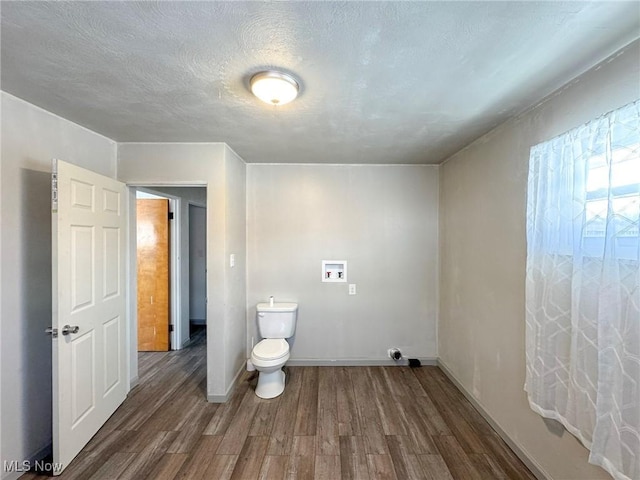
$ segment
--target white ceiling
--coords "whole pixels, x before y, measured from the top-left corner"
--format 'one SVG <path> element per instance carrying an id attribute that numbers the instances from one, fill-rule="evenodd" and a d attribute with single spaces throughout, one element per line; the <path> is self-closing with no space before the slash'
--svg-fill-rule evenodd
<path id="1" fill-rule="evenodd" d="M 120 142 L 227 142 L 246 162 L 341 163 L 438 163 L 505 120 L 528 107 L 640 36 L 640 2 L 488 1 L 442 2 L 1 2 L 1 89 Z M 297 101 L 281 107 L 269 107 L 248 93 L 248 80 L 254 72 L 275 66 L 298 77 L 303 88 Z"/>

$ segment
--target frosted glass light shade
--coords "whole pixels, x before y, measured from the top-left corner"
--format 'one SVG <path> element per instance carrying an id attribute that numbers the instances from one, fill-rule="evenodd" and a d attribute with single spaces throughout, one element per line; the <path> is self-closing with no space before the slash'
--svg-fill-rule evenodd
<path id="1" fill-rule="evenodd" d="M 292 101 L 297 97 L 299 88 L 298 83 L 290 76 L 280 72 L 270 71 L 256 73 L 251 79 L 250 84 L 252 93 L 261 100 L 274 106 L 283 105 Z"/>

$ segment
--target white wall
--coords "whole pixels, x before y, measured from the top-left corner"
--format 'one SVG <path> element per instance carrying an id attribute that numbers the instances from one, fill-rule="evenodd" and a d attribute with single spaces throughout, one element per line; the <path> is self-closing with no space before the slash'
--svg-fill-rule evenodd
<path id="1" fill-rule="evenodd" d="M 230 381 L 243 371 L 246 359 L 245 351 L 247 335 L 246 316 L 247 294 L 247 273 L 246 260 L 247 254 L 246 187 L 247 165 L 234 151 L 227 147 L 225 151 L 225 202 L 226 206 L 225 229 L 225 316 L 227 328 L 225 332 L 225 343 L 228 355 L 225 365 L 225 379 Z M 230 267 L 230 254 L 235 254 L 235 267 Z"/>
<path id="2" fill-rule="evenodd" d="M 206 267 L 205 263 L 206 257 L 206 208 L 194 205 L 189 205 L 189 276 L 189 322 L 200 323 L 206 321 Z"/>
<path id="3" fill-rule="evenodd" d="M 276 301 L 299 302 L 298 326 L 292 345 L 292 361 L 318 363 L 338 361 L 344 363 L 380 363 L 388 360 L 388 347 L 400 347 L 406 356 L 432 359 L 437 356 L 436 340 L 438 253 L 438 166 L 331 165 L 271 165 L 249 164 L 247 176 L 248 206 L 248 302 L 247 319 L 250 335 L 258 341 L 255 319 L 255 305 L 274 295 Z M 348 264 L 348 282 L 357 284 L 357 295 L 348 296 L 348 283 L 322 283 L 321 260 L 346 260 Z"/>
<path id="4" fill-rule="evenodd" d="M 244 354 L 244 344 L 240 350 L 235 343 L 224 342 L 230 331 L 240 328 L 244 332 L 244 314 L 241 319 L 242 326 L 238 327 L 234 310 L 245 310 L 245 293 L 244 276 L 239 277 L 238 268 L 231 271 L 228 261 L 228 253 L 236 253 L 237 257 L 244 258 L 246 254 L 244 245 L 245 215 L 243 204 L 237 206 L 236 195 L 230 188 L 244 183 L 244 163 L 223 143 L 199 144 L 175 143 L 126 143 L 118 145 L 118 179 L 124 182 L 139 185 L 165 185 L 178 184 L 207 186 L 207 352 L 207 390 L 209 399 L 215 401 L 224 400 L 233 384 L 234 374 L 228 373 L 235 368 L 239 369 L 237 358 Z M 133 349 L 130 355 L 135 356 Z"/>
<path id="5" fill-rule="evenodd" d="M 529 455 L 550 478 L 566 480 L 602 479 L 609 478 L 603 469 L 587 464 L 588 452 L 569 434 L 552 421 L 546 421 L 529 409 L 523 388 L 525 371 L 525 313 L 524 300 L 526 249 L 525 229 L 526 197 L 529 151 L 530 147 L 618 107 L 640 98 L 640 42 L 635 42 L 625 50 L 579 78 L 528 113 L 503 125 L 452 157 L 441 168 L 441 298 L 439 340 L 440 356 L 445 365 L 519 447 Z"/>
<path id="6" fill-rule="evenodd" d="M 2 124 L 1 129 L 1 191 L 0 196 L 1 254 L 1 302 L 0 329 L 3 333 L 0 357 L 1 396 L 1 441 L 0 462 L 29 459 L 47 449 L 51 442 L 51 337 L 43 332 L 51 323 L 51 221 L 50 188 L 51 158 L 58 158 L 111 177 L 115 177 L 116 143 L 106 138 L 1 91 Z M 2 478 L 9 476 L 3 471 Z"/>
<path id="7" fill-rule="evenodd" d="M 2 353 L 3 349 L 2 347 L 4 342 L 2 332 L 2 316 L 3 312 L 2 289 L 3 278 L 2 259 L 3 258 L 2 253 L 2 205 L 4 204 L 1 193 L 2 189 L 0 188 L 0 362 L 5 361 Z M 2 411 L 3 413 L 2 404 L 3 391 L 2 384 L 2 369 L 0 363 L 0 465 L 5 459 L 2 438 Z M 0 145 L 5 142 L 2 142 L 2 117 L 0 114 Z M 2 168 L 0 162 L 0 187 L 2 186 Z M 3 153 L 0 150 L 0 161 Z M 0 473 L 0 479 L 5 477 Z M 0 103 L 3 99 L 0 97 Z M 0 108 L 3 106 L 0 104 Z"/>

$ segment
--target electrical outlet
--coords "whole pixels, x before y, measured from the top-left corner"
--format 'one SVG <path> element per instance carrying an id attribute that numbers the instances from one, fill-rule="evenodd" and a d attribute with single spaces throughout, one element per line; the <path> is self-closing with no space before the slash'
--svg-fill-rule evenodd
<path id="1" fill-rule="evenodd" d="M 235 254 L 230 254 L 230 266 L 232 269 L 235 265 Z"/>
<path id="2" fill-rule="evenodd" d="M 349 284 L 348 291 L 349 295 L 355 295 L 357 294 L 356 285 L 357 284 Z"/>

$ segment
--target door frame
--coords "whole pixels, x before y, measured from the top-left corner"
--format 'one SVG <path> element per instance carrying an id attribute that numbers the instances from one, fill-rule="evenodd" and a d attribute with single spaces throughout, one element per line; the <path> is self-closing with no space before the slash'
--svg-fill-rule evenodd
<path id="1" fill-rule="evenodd" d="M 182 328 L 178 317 L 182 307 L 181 290 L 181 282 L 179 250 L 179 244 L 183 234 L 180 227 L 180 207 L 183 200 L 179 197 L 153 190 L 154 187 L 208 187 L 207 182 L 197 183 L 180 183 L 134 182 L 136 183 L 126 183 L 129 193 L 130 216 L 129 221 L 129 235 L 127 246 L 129 253 L 127 277 L 129 316 L 129 321 L 127 331 L 127 339 L 129 350 L 128 374 L 129 376 L 130 390 L 139 383 L 137 333 L 138 320 L 137 315 L 137 235 L 136 231 L 137 221 L 135 206 L 137 190 L 170 199 L 170 210 L 174 213 L 174 219 L 170 225 L 171 258 L 170 263 L 170 294 L 172 298 L 170 303 L 171 319 L 174 329 L 171 333 L 171 342 L 172 350 L 182 348 L 177 339 L 181 338 Z"/>

